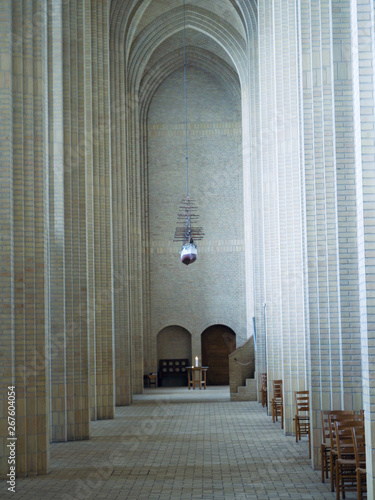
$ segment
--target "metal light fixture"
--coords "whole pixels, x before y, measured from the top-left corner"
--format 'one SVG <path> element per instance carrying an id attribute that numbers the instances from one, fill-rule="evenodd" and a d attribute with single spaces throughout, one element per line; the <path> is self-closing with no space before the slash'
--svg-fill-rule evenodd
<path id="1" fill-rule="evenodd" d="M 183 35 L 184 57 L 184 85 L 185 107 L 185 146 L 186 168 L 186 198 L 182 200 L 182 204 L 180 206 L 180 210 L 178 214 L 178 225 L 175 231 L 174 241 L 179 241 L 183 243 L 180 253 L 181 262 L 187 265 L 196 261 L 197 255 L 197 249 L 195 241 L 202 239 L 204 235 L 202 227 L 194 226 L 198 219 L 197 208 L 194 202 L 189 196 L 189 174 L 188 151 L 188 135 L 187 112 L 187 74 L 186 51 L 186 25 L 185 0 L 183 0 Z"/>

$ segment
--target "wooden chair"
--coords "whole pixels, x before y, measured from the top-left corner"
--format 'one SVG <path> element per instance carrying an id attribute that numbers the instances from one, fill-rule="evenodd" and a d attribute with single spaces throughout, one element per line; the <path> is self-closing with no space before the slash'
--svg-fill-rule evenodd
<path id="1" fill-rule="evenodd" d="M 156 388 L 158 387 L 157 378 L 157 374 L 155 373 L 151 373 L 147 375 L 146 374 L 147 386 L 148 387 L 154 386 Z"/>
<path id="2" fill-rule="evenodd" d="M 273 380 L 273 388 L 272 411 L 272 416 L 273 422 L 277 421 L 279 415 L 281 420 L 281 429 L 283 429 L 283 397 L 282 384 L 282 380 Z"/>
<path id="3" fill-rule="evenodd" d="M 327 412 L 328 416 L 329 424 L 329 439 L 330 443 L 329 462 L 329 468 L 331 479 L 331 491 L 335 491 L 335 482 L 336 476 L 335 472 L 336 468 L 337 450 L 336 438 L 335 423 L 337 419 L 351 420 L 352 421 L 357 418 L 354 411 L 350 410 L 332 410 L 334 411 Z"/>
<path id="4" fill-rule="evenodd" d="M 311 458 L 311 448 L 310 425 L 310 412 L 309 395 L 309 391 L 296 391 L 295 394 L 296 414 L 295 415 L 295 426 L 296 442 L 300 441 L 303 434 L 308 436 L 309 450 L 309 458 Z"/>
<path id="5" fill-rule="evenodd" d="M 330 461 L 330 453 L 331 449 L 330 444 L 329 418 L 329 414 L 334 413 L 331 411 L 321 410 L 322 435 L 322 440 L 320 449 L 321 461 L 321 480 L 324 484 L 325 478 L 329 479 Z"/>
<path id="6" fill-rule="evenodd" d="M 267 373 L 262 373 L 261 376 L 261 383 L 260 396 L 262 407 L 266 406 L 268 405 L 267 398 Z"/>
<path id="7" fill-rule="evenodd" d="M 366 454 L 365 435 L 364 426 L 361 428 L 352 427 L 352 435 L 356 468 L 357 492 L 357 500 L 361 500 L 365 497 L 362 496 L 367 493 L 366 474 Z"/>
<path id="8" fill-rule="evenodd" d="M 345 498 L 345 490 L 348 489 L 357 491 L 357 483 L 356 464 L 354 446 L 353 442 L 352 429 L 359 428 L 360 432 L 364 432 L 364 428 L 362 422 L 358 420 L 345 420 L 337 419 L 334 424 L 335 426 L 336 441 L 337 447 L 337 457 L 335 463 L 336 491 L 336 499 L 340 500 L 340 497 Z"/>

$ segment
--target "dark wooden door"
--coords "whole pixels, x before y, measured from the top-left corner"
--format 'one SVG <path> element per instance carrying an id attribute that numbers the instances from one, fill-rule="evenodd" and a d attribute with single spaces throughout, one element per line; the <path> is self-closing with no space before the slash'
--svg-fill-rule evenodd
<path id="1" fill-rule="evenodd" d="M 236 349 L 236 337 L 234 332 L 229 328 L 223 325 L 215 325 L 208 328 L 203 332 L 201 337 L 202 355 L 202 366 L 208 366 L 209 368 L 207 372 L 207 385 L 229 385 L 229 362 L 228 355 Z"/>

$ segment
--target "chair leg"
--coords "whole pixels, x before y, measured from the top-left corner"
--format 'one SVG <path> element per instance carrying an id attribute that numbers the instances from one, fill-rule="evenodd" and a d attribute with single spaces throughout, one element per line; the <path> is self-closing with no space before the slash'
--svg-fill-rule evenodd
<path id="1" fill-rule="evenodd" d="M 309 459 L 311 459 L 311 439 L 310 428 L 310 424 L 308 424 L 308 437 L 309 453 Z"/>
<path id="2" fill-rule="evenodd" d="M 331 491 L 333 492 L 335 488 L 335 482 L 334 484 L 335 475 L 334 473 L 335 465 L 334 457 L 331 451 L 330 453 L 330 467 L 331 485 Z"/>
<path id="3" fill-rule="evenodd" d="M 357 500 L 361 500 L 363 499 L 362 490 L 362 479 L 361 472 L 358 468 L 356 471 L 357 483 Z"/>
<path id="4" fill-rule="evenodd" d="M 339 467 L 338 461 L 336 459 L 336 500 L 340 500 L 340 484 Z M 343 497 L 344 499 L 344 494 Z"/>
<path id="5" fill-rule="evenodd" d="M 326 479 L 330 478 L 329 477 L 329 460 L 328 455 L 329 454 L 325 453 L 325 463 Z"/>

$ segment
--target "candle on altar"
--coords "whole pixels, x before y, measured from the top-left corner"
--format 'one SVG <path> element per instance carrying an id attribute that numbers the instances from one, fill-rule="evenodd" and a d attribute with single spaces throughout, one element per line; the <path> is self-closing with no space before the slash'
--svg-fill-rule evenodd
<path id="1" fill-rule="evenodd" d="M 195 360 L 195 366 L 198 367 L 199 365 L 198 355 L 197 357 L 196 355 Z"/>

